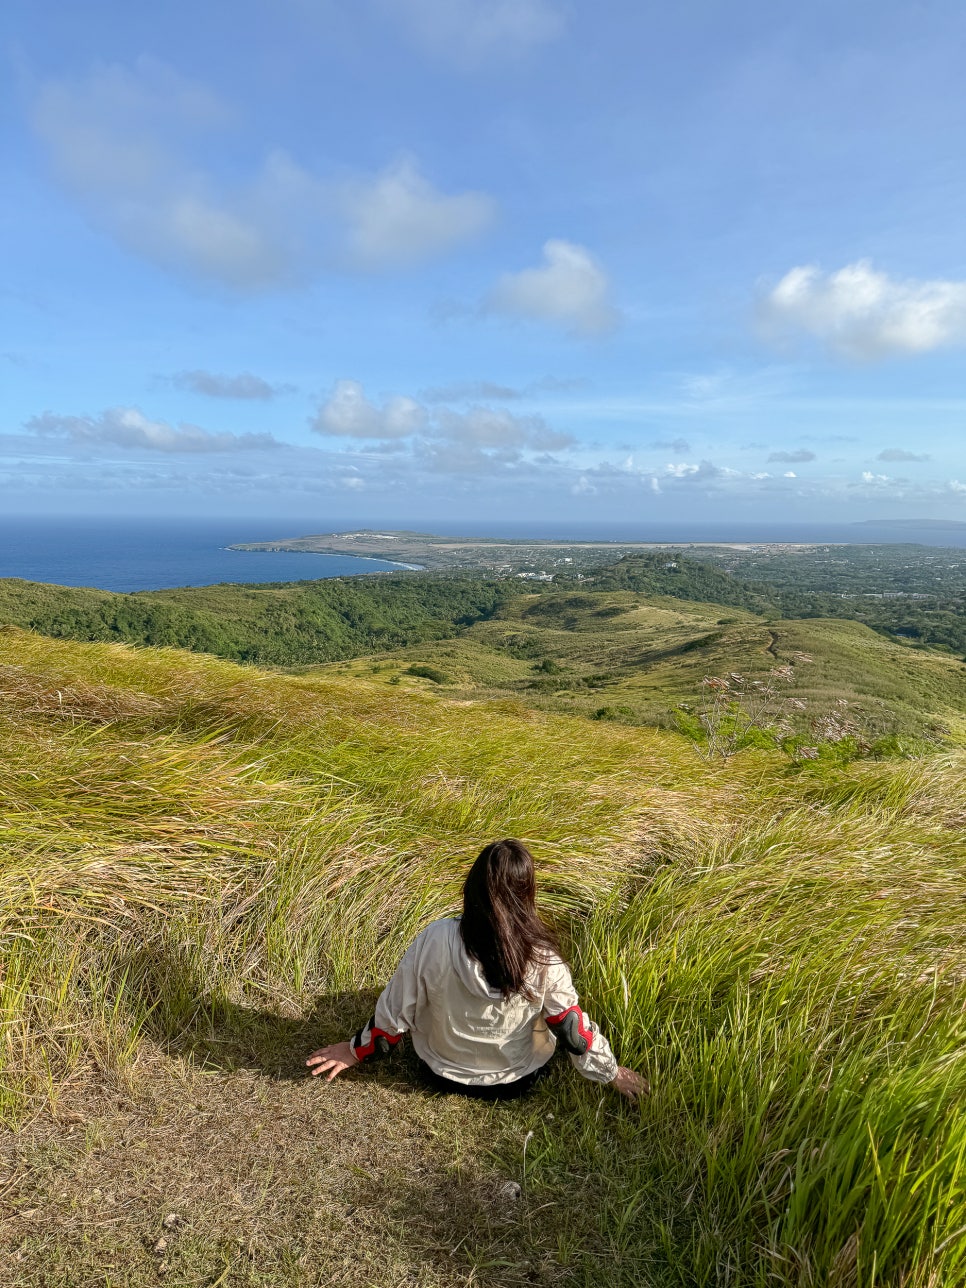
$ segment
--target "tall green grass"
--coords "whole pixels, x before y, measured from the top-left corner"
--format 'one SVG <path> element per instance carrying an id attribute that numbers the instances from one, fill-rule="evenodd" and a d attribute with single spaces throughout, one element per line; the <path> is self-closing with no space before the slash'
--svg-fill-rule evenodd
<path id="1" fill-rule="evenodd" d="M 67 1080 L 90 1072 L 134 1087 L 155 1044 L 176 1049 L 208 1015 L 231 1002 L 298 1015 L 329 993 L 377 986 L 420 924 L 454 907 L 468 857 L 498 834 L 526 837 L 541 861 L 543 902 L 571 931 L 576 980 L 625 1062 L 647 1071 L 654 1093 L 637 1111 L 558 1078 L 541 1094 L 528 1155 L 528 1183 L 546 1192 L 546 1222 L 573 1277 L 618 1284 L 840 1285 L 937 1288 L 966 1282 L 966 766 L 962 758 L 793 769 L 759 752 L 709 766 L 675 735 L 537 714 L 514 704 L 457 703 L 350 679 L 281 677 L 175 652 L 63 643 L 6 631 L 0 688 L 0 1115 L 10 1124 L 55 1103 Z"/>
<path id="2" fill-rule="evenodd" d="M 649 1263 L 655 1284 L 950 1285 L 966 1282 L 966 850 L 954 816 L 963 781 L 961 763 L 937 763 L 853 773 L 851 793 L 843 780 L 759 780 L 743 822 L 726 817 L 695 847 L 691 835 L 665 852 L 663 863 L 594 909 L 578 938 L 577 971 L 619 1042 L 623 1059 L 648 1070 L 655 1088 L 649 1104 L 609 1151 L 605 1193 L 595 1215 L 596 1237 L 609 1243 L 617 1270 L 610 1282 L 636 1284 L 641 1264 Z M 578 1110 L 584 1167 L 591 1168 L 600 1151 L 591 1109 Z M 557 1142 L 546 1132 L 548 1183 L 561 1163 Z M 943 810 L 929 797 L 942 783 L 952 791 Z M 782 784 L 791 806 L 780 812 Z"/>
<path id="3" fill-rule="evenodd" d="M 383 977 L 424 921 L 456 907 L 467 858 L 496 834 L 528 836 L 543 857 L 545 897 L 560 911 L 584 904 L 611 882 L 621 843 L 634 830 L 640 775 L 657 767 L 661 743 L 598 739 L 593 749 L 577 744 L 571 727 L 518 711 L 450 706 L 415 696 L 387 703 L 386 693 L 355 683 L 277 677 L 177 652 L 49 642 L 21 632 L 6 632 L 0 683 L 0 1023 L 0 1115 L 11 1122 L 50 1100 L 70 1073 L 93 1061 L 115 1078 L 135 1078 L 141 1032 L 176 1034 L 190 1024 L 199 1006 L 239 1000 L 293 1009 L 327 991 L 371 986 Z"/>

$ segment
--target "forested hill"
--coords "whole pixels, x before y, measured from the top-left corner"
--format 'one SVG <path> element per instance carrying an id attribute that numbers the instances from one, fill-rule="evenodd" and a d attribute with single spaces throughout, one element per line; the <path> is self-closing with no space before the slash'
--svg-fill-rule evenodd
<path id="1" fill-rule="evenodd" d="M 773 588 L 744 581 L 711 565 L 665 550 L 627 556 L 616 563 L 602 568 L 581 580 L 581 588 L 601 591 L 628 590 L 653 596 L 666 596 L 693 601 L 720 604 L 740 608 L 759 613 L 778 610 L 779 598 Z"/>
<path id="2" fill-rule="evenodd" d="M 419 577 L 392 576 L 375 578 L 353 578 L 252 586 L 232 584 L 129 594 L 55 586 L 12 579 L 0 580 L 0 624 L 18 625 L 57 638 L 177 647 L 263 665 L 287 665 L 331 661 L 451 636 L 461 628 L 489 617 L 517 587 L 511 583 Z"/>

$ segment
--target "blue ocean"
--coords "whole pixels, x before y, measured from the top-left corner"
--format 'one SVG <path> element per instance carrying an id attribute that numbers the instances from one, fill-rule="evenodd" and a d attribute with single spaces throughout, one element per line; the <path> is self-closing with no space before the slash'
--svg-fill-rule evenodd
<path id="1" fill-rule="evenodd" d="M 460 525 L 422 520 L 364 518 L 352 523 L 325 521 L 317 518 L 272 520 L 244 519 L 143 521 L 61 520 L 7 517 L 0 520 L 0 576 L 123 592 L 233 582 L 246 584 L 305 580 L 399 570 L 400 565 L 381 560 L 304 553 L 228 551 L 227 546 L 238 542 L 279 540 L 308 533 L 373 528 L 429 531 L 445 535 L 533 539 L 677 542 L 782 542 L 911 543 L 966 548 L 966 526 L 940 527 L 880 524 L 794 524 L 722 522 L 714 524 L 642 524 L 492 523 L 469 522 Z"/>
<path id="2" fill-rule="evenodd" d="M 131 520 L 107 522 L 3 518 L 0 522 L 0 576 L 78 587 L 89 587 L 120 592 L 205 585 L 228 582 L 249 584 L 306 580 L 398 570 L 399 565 L 380 560 L 341 556 L 278 552 L 242 552 L 225 549 L 231 543 L 281 539 L 308 532 L 332 530 L 315 522 L 261 522 L 248 520 L 140 522 Z"/>

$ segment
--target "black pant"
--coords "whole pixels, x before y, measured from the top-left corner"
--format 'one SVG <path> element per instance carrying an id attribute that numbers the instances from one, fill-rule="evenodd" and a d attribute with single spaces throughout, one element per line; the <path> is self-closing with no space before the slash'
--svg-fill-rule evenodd
<path id="1" fill-rule="evenodd" d="M 467 1084 L 455 1081 L 438 1074 L 420 1058 L 419 1064 L 422 1077 L 431 1088 L 439 1093 L 458 1094 L 468 1097 L 492 1102 L 515 1100 L 527 1094 L 548 1071 L 549 1062 L 525 1076 L 508 1083 L 483 1085 L 479 1084 Z"/>

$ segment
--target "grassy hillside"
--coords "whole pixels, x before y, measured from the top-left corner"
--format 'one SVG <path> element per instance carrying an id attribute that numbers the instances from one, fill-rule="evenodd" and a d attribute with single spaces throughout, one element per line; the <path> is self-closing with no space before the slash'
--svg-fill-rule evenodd
<path id="1" fill-rule="evenodd" d="M 467 701 L 337 675 L 279 676 L 174 651 L 59 642 L 6 630 L 0 675 L 2 1115 L 20 1131 L 0 1141 L 0 1284 L 252 1284 L 593 1284 L 636 1285 L 954 1285 L 966 1281 L 966 866 L 963 757 L 873 764 L 788 766 L 762 752 L 707 766 L 677 735 L 533 711 L 516 702 Z M 500 833 L 527 838 L 540 860 L 543 900 L 570 939 L 578 986 L 623 1060 L 647 1071 L 655 1090 L 639 1109 L 585 1083 L 562 1061 L 532 1100 L 505 1107 L 426 1101 L 406 1055 L 323 1088 L 297 1079 L 303 1051 L 354 1028 L 415 928 L 453 906 L 468 857 Z M 507 1177 L 524 1186 L 518 1202 L 498 1197 Z"/>
<path id="2" fill-rule="evenodd" d="M 878 634 L 858 623 L 839 620 L 768 621 L 741 610 L 671 599 L 645 598 L 635 593 L 569 591 L 520 596 L 505 603 L 489 619 L 469 627 L 458 639 L 425 643 L 340 665 L 340 672 L 414 688 L 432 687 L 433 681 L 409 670 L 429 666 L 439 673 L 437 679 L 466 697 L 508 693 L 539 707 L 591 716 L 602 711 L 629 723 L 666 724 L 678 703 L 700 701 L 702 678 L 737 671 L 750 676 L 764 676 L 772 668 L 805 653 L 813 661 L 796 666 L 795 694 L 808 702 L 808 714 L 826 712 L 842 699 L 869 737 L 961 737 L 966 726 L 966 665 L 949 655 L 918 650 Z"/>

